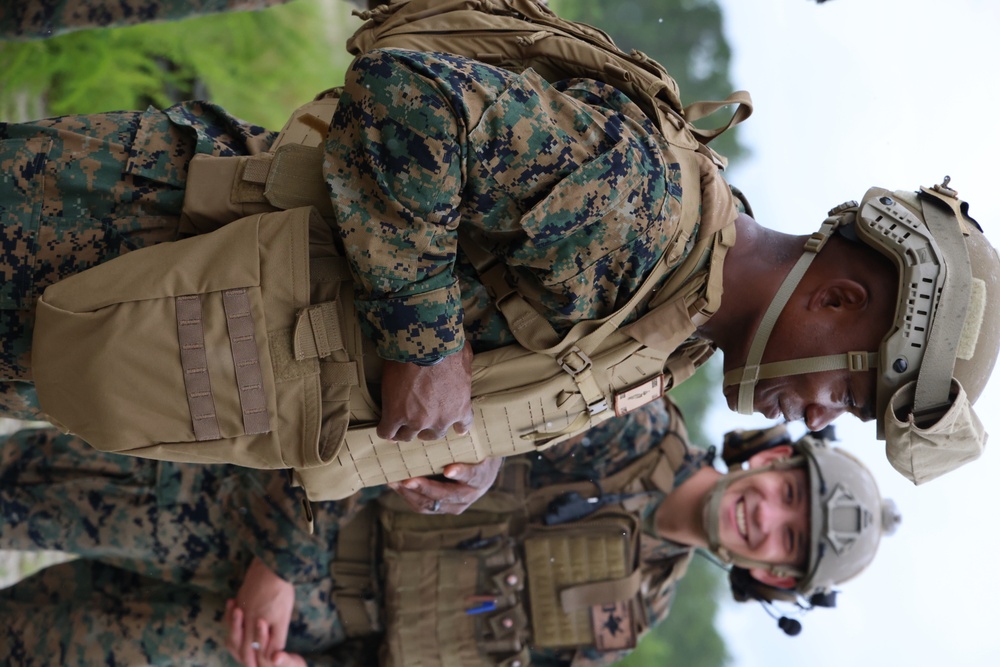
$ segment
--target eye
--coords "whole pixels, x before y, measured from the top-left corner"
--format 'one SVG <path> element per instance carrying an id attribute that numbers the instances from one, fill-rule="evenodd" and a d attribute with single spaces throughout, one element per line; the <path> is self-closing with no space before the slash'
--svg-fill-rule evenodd
<path id="1" fill-rule="evenodd" d="M 790 482 L 786 482 L 784 499 L 787 505 L 791 505 L 794 500 L 794 490 L 793 486 Z"/>
<path id="2" fill-rule="evenodd" d="M 852 387 L 849 384 L 845 399 L 847 408 L 852 411 L 857 408 L 857 404 Z"/>

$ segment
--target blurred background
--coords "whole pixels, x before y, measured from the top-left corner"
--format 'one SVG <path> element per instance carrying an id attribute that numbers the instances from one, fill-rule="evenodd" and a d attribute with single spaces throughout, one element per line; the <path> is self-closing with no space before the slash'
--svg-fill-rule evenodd
<path id="1" fill-rule="evenodd" d="M 799 234 L 815 230 L 833 205 L 861 197 L 870 185 L 911 190 L 940 182 L 945 173 L 994 243 L 1000 243 L 1000 204 L 996 195 L 994 158 L 1000 153 L 1000 133 L 990 120 L 1000 105 L 994 70 L 1000 63 L 1000 4 L 992 0 L 762 0 L 550 0 L 559 14 L 603 28 L 626 50 L 637 48 L 665 64 L 679 83 L 684 102 L 723 98 L 734 89 L 748 89 L 756 100 L 754 117 L 712 145 L 731 159 L 727 177 L 748 195 L 757 218 L 767 226 Z M 987 569 L 1000 548 L 995 512 L 998 458 L 989 447 L 981 460 L 917 490 L 889 467 L 871 426 L 844 417 L 837 423 L 841 444 L 866 461 L 905 516 L 899 532 L 885 541 L 872 568 L 845 586 L 837 608 L 805 614 L 801 636 L 787 638 L 759 606 L 732 603 L 722 571 L 701 558 L 695 561 L 670 615 L 623 665 L 695 667 L 898 665 L 1000 666 L 1000 649 L 992 600 L 1000 599 L 1000 580 Z M 347 0 L 271 0 L 278 6 L 259 12 L 233 12 L 173 22 L 83 31 L 39 41 L 0 43 L 0 121 L 161 105 L 188 98 L 208 99 L 253 122 L 279 130 L 291 110 L 321 90 L 340 83 L 349 60 L 343 43 L 360 23 Z M 720 359 L 704 368 L 679 397 L 699 442 L 713 445 L 731 428 L 766 426 L 761 416 L 741 417 L 727 411 L 720 390 Z M 1000 435 L 1000 380 L 994 378 L 976 406 L 989 431 Z M 0 563 L 0 578 L 8 582 L 48 561 L 9 553 Z"/>

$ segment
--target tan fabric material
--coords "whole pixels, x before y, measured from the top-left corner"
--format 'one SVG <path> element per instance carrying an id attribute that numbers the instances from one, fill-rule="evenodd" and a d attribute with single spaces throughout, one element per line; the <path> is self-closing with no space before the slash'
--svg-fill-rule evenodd
<path id="1" fill-rule="evenodd" d="M 357 515 L 341 527 L 337 537 L 336 560 L 330 564 L 331 576 L 337 585 L 332 595 L 347 637 L 365 636 L 381 630 L 381 622 L 375 602 L 377 591 L 375 587 L 377 581 L 375 545 L 376 510 L 374 505 L 368 504 Z"/>
<path id="2" fill-rule="evenodd" d="M 399 497 L 391 493 L 380 498 L 380 521 L 390 576 L 386 579 L 387 621 L 390 660 L 383 665 L 400 665 L 403 655 L 413 661 L 405 664 L 509 665 L 530 632 L 532 646 L 591 646 L 595 640 L 590 607 L 624 601 L 635 637 L 645 628 L 640 595 L 665 591 L 683 575 L 689 558 L 683 557 L 652 566 L 638 564 L 639 530 L 642 506 L 629 504 L 607 507 L 582 520 L 558 526 L 543 526 L 542 517 L 551 500 L 571 490 L 589 496 L 598 490 L 592 482 L 567 483 L 532 489 L 526 487 L 529 465 L 522 459 L 507 460 L 493 488 L 461 516 L 414 514 Z M 600 483 L 604 493 L 629 493 L 655 489 L 671 490 L 674 471 L 682 464 L 687 447 L 683 422 L 675 406 L 668 402 L 678 435 L 669 435 L 654 449 Z M 443 627 L 469 628 L 466 610 L 484 599 L 497 605 L 468 636 L 475 637 L 476 654 L 465 644 L 460 651 L 466 662 L 448 662 L 443 650 L 431 639 L 441 636 Z M 449 588 L 444 589 L 437 579 L 444 566 L 450 567 Z M 670 476 L 670 487 L 660 487 L 654 477 Z M 464 596 L 460 601 L 442 596 Z"/>
<path id="3" fill-rule="evenodd" d="M 208 374 L 203 321 L 201 315 L 201 299 L 199 295 L 177 297 L 176 302 L 178 341 L 180 348 L 181 364 L 195 439 L 200 440 L 213 440 L 220 437 L 220 433 L 210 379 Z"/>
<path id="4" fill-rule="evenodd" d="M 248 217 L 212 233 L 131 253 L 51 286 L 39 301 L 34 350 L 37 356 L 35 381 L 42 409 L 53 419 L 99 449 L 167 460 L 234 463 L 263 468 L 303 467 L 323 463 L 318 446 L 322 413 L 319 368 L 301 369 L 288 350 L 285 360 L 273 358 L 269 330 L 291 330 L 295 313 L 309 304 L 309 244 L 310 208 Z M 206 432 L 196 433 L 192 418 L 210 413 L 200 402 L 211 395 L 220 437 L 206 440 Z M 194 320 L 198 310 L 204 343 L 178 338 L 178 321 Z M 188 390 L 186 380 L 203 371 L 210 380 Z M 227 314 L 226 299 L 239 301 Z M 192 353 L 199 359 L 181 361 Z"/>
<path id="5" fill-rule="evenodd" d="M 723 162 L 694 135 L 684 117 L 675 82 L 660 65 L 640 54 L 625 55 L 596 29 L 562 20 L 532 0 L 412 0 L 374 10 L 349 44 L 356 53 L 378 46 L 459 52 L 520 71 L 529 67 L 548 80 L 580 75 L 605 80 L 629 94 L 657 124 L 669 144 L 670 158 L 680 162 L 685 197 L 676 235 L 658 270 L 625 308 L 600 321 L 580 323 L 561 339 L 504 281 L 502 268 L 491 269 L 491 285 L 506 298 L 501 306 L 522 343 L 478 355 L 473 362 L 474 425 L 470 433 L 432 442 L 395 443 L 377 438 L 378 402 L 367 389 L 379 367 L 361 339 L 345 266 L 326 266 L 336 253 L 332 232 L 313 211 L 312 223 L 302 219 L 309 206 L 328 216 L 333 212 L 321 175 L 323 141 L 340 93 L 334 88 L 294 113 L 269 154 L 235 158 L 195 157 L 191 163 L 184 209 L 186 231 L 213 233 L 136 252 L 51 288 L 40 305 L 35 349 L 44 360 L 39 395 L 44 410 L 99 448 L 164 459 L 292 468 L 311 501 L 344 498 L 361 488 L 439 472 L 448 464 L 533 451 L 557 443 L 614 415 L 615 397 L 662 375 L 667 389 L 688 377 L 712 349 L 706 344 L 680 345 L 717 306 L 721 291 L 720 266 L 732 238 L 733 201 L 715 166 Z M 236 355 L 206 355 L 211 388 L 199 387 L 192 394 L 213 400 L 220 430 L 195 435 L 179 360 L 173 298 L 200 295 L 207 347 L 221 337 Z M 665 269 L 678 261 L 699 222 L 705 257 L 655 298 L 658 308 L 626 333 L 617 328 Z M 247 290 L 253 331 L 230 337 L 222 301 L 225 290 Z M 86 349 L 106 346 L 94 359 L 75 348 L 74 355 L 44 355 L 68 336 L 88 340 Z M 99 387 L 115 397 L 106 411 L 72 397 Z M 264 219 L 268 239 L 241 236 Z M 749 114 L 749 98 L 737 95 L 740 117 Z M 59 386 L 58 377 L 71 373 L 80 380 Z M 157 291 L 173 280 L 177 286 L 167 296 Z M 255 346 L 261 379 L 252 371 Z M 108 295 L 101 304 L 92 303 L 94 294 Z M 283 230 L 284 215 L 296 220 Z M 288 207 L 288 212 L 258 214 Z"/>
<path id="6" fill-rule="evenodd" d="M 909 413 L 913 404 L 916 382 L 912 381 L 899 389 L 891 399 L 885 416 L 886 430 L 886 454 L 889 461 L 896 470 L 918 485 L 930 481 L 967 463 L 978 458 L 984 450 L 987 438 L 984 426 L 973 410 L 964 389 L 957 380 L 953 380 L 951 405 L 947 412 L 932 425 L 925 428 L 918 426 L 913 415 Z"/>

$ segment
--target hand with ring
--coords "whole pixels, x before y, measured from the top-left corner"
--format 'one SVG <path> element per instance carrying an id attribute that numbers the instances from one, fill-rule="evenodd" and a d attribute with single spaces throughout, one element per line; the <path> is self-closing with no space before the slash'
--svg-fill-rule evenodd
<path id="1" fill-rule="evenodd" d="M 294 586 L 277 575 L 256 557 L 250 565 L 235 599 L 227 601 L 224 621 L 228 631 L 226 646 L 231 655 L 246 667 L 267 667 L 285 647 L 295 599 Z"/>

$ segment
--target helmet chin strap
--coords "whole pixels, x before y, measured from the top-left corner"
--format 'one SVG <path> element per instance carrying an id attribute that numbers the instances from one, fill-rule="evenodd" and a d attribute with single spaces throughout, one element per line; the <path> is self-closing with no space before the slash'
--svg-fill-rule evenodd
<path id="1" fill-rule="evenodd" d="M 754 413 L 754 390 L 759 380 L 824 371 L 847 369 L 853 371 L 865 371 L 878 365 L 878 353 L 858 351 L 769 363 L 760 365 L 769 338 L 781 313 L 811 264 L 839 225 L 840 218 L 831 218 L 826 220 L 818 231 L 813 233 L 805 244 L 804 251 L 784 279 L 767 309 L 754 335 L 744 366 L 727 372 L 724 377 L 724 386 L 739 384 L 737 411 L 741 414 L 750 415 Z"/>
<path id="2" fill-rule="evenodd" d="M 733 470 L 721 477 L 714 485 L 704 506 L 703 521 L 708 539 L 708 550 L 725 563 L 749 569 L 763 569 L 779 577 L 791 576 L 799 578 L 806 574 L 795 567 L 787 565 L 779 565 L 742 556 L 722 546 L 720 538 L 720 511 L 726 490 L 737 480 L 754 474 L 776 470 L 783 470 L 796 467 L 802 462 L 800 457 L 780 459 L 764 466 L 742 470 Z"/>

